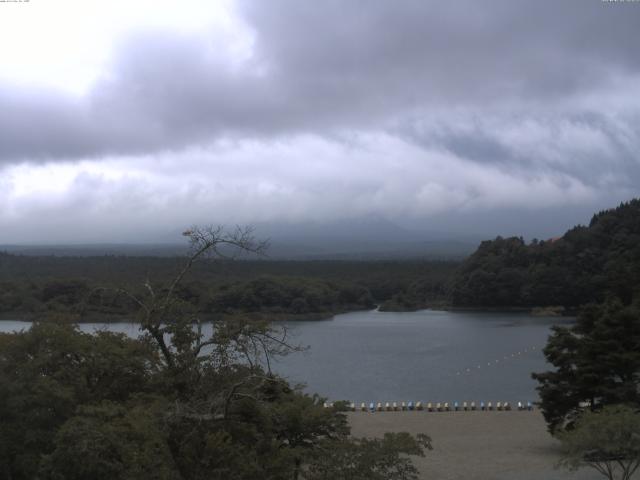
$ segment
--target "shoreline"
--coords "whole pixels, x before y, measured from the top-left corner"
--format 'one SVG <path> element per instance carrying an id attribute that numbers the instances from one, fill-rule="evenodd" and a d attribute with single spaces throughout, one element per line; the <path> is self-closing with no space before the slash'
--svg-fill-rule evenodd
<path id="1" fill-rule="evenodd" d="M 356 309 L 354 310 L 343 310 L 332 312 L 311 312 L 307 314 L 293 314 L 279 313 L 257 312 L 239 313 L 236 317 L 242 317 L 271 322 L 283 322 L 324 321 L 329 320 L 338 315 L 361 311 L 373 311 L 373 309 Z M 137 320 L 120 314 L 91 314 L 80 317 L 75 313 L 56 312 L 56 316 L 67 316 L 72 319 L 68 323 L 86 324 L 95 323 L 111 324 L 130 323 L 137 323 Z M 8 321 L 29 322 L 42 321 L 40 322 L 58 321 L 55 319 L 49 319 L 36 313 L 21 313 L 2 312 L 0 315 L 0 321 Z M 212 315 L 203 315 L 201 320 L 205 323 L 209 323 L 221 318 L 233 319 L 234 315 L 226 314 L 214 314 Z"/>
<path id="2" fill-rule="evenodd" d="M 420 308 L 404 310 L 394 310 L 382 309 L 380 304 L 373 308 L 342 309 L 330 312 L 311 312 L 302 314 L 259 312 L 249 312 L 239 313 L 238 316 L 247 317 L 270 322 L 327 321 L 338 315 L 366 311 L 388 313 L 411 313 L 426 310 L 465 313 L 516 313 L 527 314 L 534 317 L 553 317 L 564 318 L 576 316 L 576 311 L 568 309 L 558 312 L 556 307 L 456 307 L 444 305 L 425 306 Z M 92 313 L 78 319 L 79 314 L 71 312 L 55 312 L 54 315 L 67 315 L 75 318 L 69 323 L 103 323 L 108 324 L 131 323 L 136 321 L 127 318 L 122 314 L 106 314 Z M 37 313 L 13 312 L 0 312 L 0 321 L 18 321 L 23 322 L 52 321 L 42 317 Z M 203 315 L 203 322 L 211 322 L 219 318 L 233 318 L 234 314 L 217 314 Z"/>

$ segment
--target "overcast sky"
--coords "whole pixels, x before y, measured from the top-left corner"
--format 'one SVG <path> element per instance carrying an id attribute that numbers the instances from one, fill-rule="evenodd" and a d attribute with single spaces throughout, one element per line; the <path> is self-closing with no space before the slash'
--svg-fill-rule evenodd
<path id="1" fill-rule="evenodd" d="M 0 242 L 148 241 L 193 224 L 348 220 L 371 216 L 434 231 L 549 236 L 588 219 L 591 212 L 640 195 L 640 2 L 588 0 L 327 1 L 94 0 L 32 0 L 28 2 L 0 2 Z"/>

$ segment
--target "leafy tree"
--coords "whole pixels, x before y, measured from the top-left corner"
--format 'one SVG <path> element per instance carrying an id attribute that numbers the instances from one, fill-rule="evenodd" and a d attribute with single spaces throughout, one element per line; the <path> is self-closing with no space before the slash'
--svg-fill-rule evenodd
<path id="1" fill-rule="evenodd" d="M 386 471 L 392 478 L 400 472 L 415 472 L 410 460 L 400 454 L 421 454 L 422 440 L 405 435 L 381 441 L 349 440 L 346 419 L 338 408 L 325 409 L 321 398 L 304 394 L 270 371 L 272 355 L 284 355 L 297 348 L 288 343 L 286 330 L 273 328 L 267 323 L 240 317 L 215 321 L 210 335 L 204 335 L 199 311 L 181 285 L 197 260 L 208 254 L 227 255 L 231 249 L 260 252 L 262 248 L 245 229 L 228 234 L 221 229 L 191 229 L 185 233 L 193 247 L 182 268 L 169 283 L 147 280 L 143 289 L 120 288 L 115 293 L 137 306 L 142 335 L 136 340 L 110 333 L 85 334 L 69 323 L 37 323 L 27 332 L 0 335 L 0 478 L 16 480 L 39 478 L 51 480 L 95 478 L 99 479 L 234 480 L 307 478 L 323 462 L 322 457 L 344 449 L 356 464 L 359 478 L 379 478 Z M 369 458 L 368 449 L 378 453 Z"/>
<path id="2" fill-rule="evenodd" d="M 68 420 L 74 416 L 78 406 L 105 400 L 117 402 L 125 401 L 132 395 L 150 390 L 152 377 L 157 371 L 157 357 L 146 343 L 129 339 L 123 335 L 99 331 L 96 335 L 83 334 L 73 325 L 46 323 L 35 323 L 28 332 L 0 335 L 0 434 L 0 463 L 7 471 L 4 478 L 31 479 L 36 477 L 41 456 L 54 451 L 56 431 Z"/>
<path id="3" fill-rule="evenodd" d="M 629 480 L 640 465 L 640 414 L 636 409 L 621 405 L 610 405 L 597 412 L 585 411 L 577 420 L 574 429 L 562 433 L 558 436 L 562 443 L 564 454 L 560 464 L 572 470 L 576 469 L 585 464 L 595 469 L 610 480 L 614 480 L 618 472 L 620 480 Z"/>
<path id="4" fill-rule="evenodd" d="M 338 406 L 329 409 L 323 407 L 323 399 L 317 396 L 298 395 L 288 391 L 289 395 L 284 395 L 281 401 L 273 403 L 270 407 L 274 433 L 281 444 L 291 450 L 291 454 L 295 465 L 292 479 L 297 480 L 300 476 L 303 463 L 308 455 L 323 441 L 345 439 L 349 432 L 346 417 Z"/>
<path id="5" fill-rule="evenodd" d="M 54 441 L 55 449 L 42 460 L 39 475 L 42 479 L 60 480 L 81 480 L 90 478 L 96 480 L 110 480 L 115 478 L 140 479 L 177 480 L 181 477 L 177 474 L 167 442 L 167 432 L 163 430 L 158 413 L 167 408 L 163 400 L 147 397 L 144 402 L 131 402 L 125 403 L 103 402 L 97 405 L 81 406 L 73 417 L 63 424 L 56 434 Z"/>
<path id="6" fill-rule="evenodd" d="M 539 381 L 538 391 L 540 395 L 542 411 L 552 433 L 571 425 L 582 411 L 583 405 L 588 404 L 593 411 L 605 405 L 621 403 L 640 405 L 640 310 L 637 305 L 625 306 L 618 300 L 612 300 L 600 306 L 591 305 L 578 316 L 576 324 L 570 327 L 555 326 L 544 351 L 548 362 L 557 368 L 553 371 L 533 374 L 533 378 Z"/>
<path id="7" fill-rule="evenodd" d="M 336 441 L 332 440 L 325 441 L 316 455 L 310 463 L 304 477 L 308 480 L 414 480 L 418 478 L 418 471 L 411 461 L 406 455 L 410 455 L 423 457 L 425 449 L 432 449 L 430 437 L 421 434 L 414 438 L 406 432 L 400 433 L 386 433 L 382 439 L 372 439 L 362 438 L 358 439 L 344 438 Z"/>
<path id="8" fill-rule="evenodd" d="M 588 226 L 578 226 L 566 232 L 563 236 L 545 241 L 533 241 L 527 246 L 521 237 L 506 238 L 498 237 L 494 240 L 482 242 L 478 249 L 460 265 L 451 283 L 451 302 L 457 306 L 494 307 L 528 307 L 561 305 L 575 310 L 589 302 L 601 302 L 609 296 L 614 296 L 627 305 L 640 293 L 640 199 L 634 199 L 613 209 L 595 214 Z"/>

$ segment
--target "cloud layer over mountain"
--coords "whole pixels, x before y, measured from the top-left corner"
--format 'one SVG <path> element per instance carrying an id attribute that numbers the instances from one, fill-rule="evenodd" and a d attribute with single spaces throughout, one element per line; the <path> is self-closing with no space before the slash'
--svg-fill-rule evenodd
<path id="1" fill-rule="evenodd" d="M 528 234 L 561 230 L 587 213 L 637 195 L 640 182 L 640 28 L 640 5 L 636 2 L 495 0 L 491 2 L 363 1 L 304 2 L 277 0 L 272 2 L 246 1 L 225 4 L 225 11 L 207 9 L 205 2 L 176 2 L 172 8 L 194 10 L 161 23 L 137 19 L 132 25 L 104 33 L 106 41 L 94 44 L 80 20 L 65 16 L 64 2 L 52 24 L 78 42 L 87 41 L 87 52 L 75 54 L 61 48 L 45 52 L 74 67 L 68 78 L 39 58 L 39 50 L 25 52 L 23 63 L 0 62 L 0 225 L 4 242 L 33 240 L 43 230 L 51 239 L 136 239 L 194 222 L 252 222 L 270 220 L 326 220 L 375 214 L 431 229 L 479 230 L 469 218 L 483 219 L 487 231 L 510 224 Z M 30 16 L 12 4 L 4 21 Z M 79 82 L 87 74 L 85 89 L 63 88 Z M 3 34 L 0 55 L 10 54 Z M 113 2 L 112 9 L 126 11 L 125 3 Z M 89 53 L 105 61 L 87 64 Z M 36 3 L 25 6 L 38 14 Z"/>

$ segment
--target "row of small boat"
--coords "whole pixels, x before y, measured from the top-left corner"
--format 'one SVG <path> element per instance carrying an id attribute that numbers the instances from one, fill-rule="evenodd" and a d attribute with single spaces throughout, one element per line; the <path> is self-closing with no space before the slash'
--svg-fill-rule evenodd
<path id="1" fill-rule="evenodd" d="M 354 411 L 374 412 L 391 411 L 424 411 L 433 412 L 456 411 L 509 411 L 513 409 L 520 411 L 532 411 L 534 407 L 531 402 L 524 403 L 519 401 L 516 405 L 512 406 L 509 402 L 486 402 L 482 401 L 477 404 L 474 402 L 454 402 L 451 404 L 447 402 L 425 403 L 419 401 L 417 402 L 387 402 L 383 404 L 382 402 L 372 402 L 367 405 L 364 401 L 358 406 L 352 402 L 348 405 L 349 410 Z M 324 403 L 325 408 L 329 408 L 333 407 L 333 403 Z"/>

